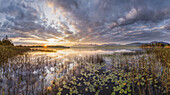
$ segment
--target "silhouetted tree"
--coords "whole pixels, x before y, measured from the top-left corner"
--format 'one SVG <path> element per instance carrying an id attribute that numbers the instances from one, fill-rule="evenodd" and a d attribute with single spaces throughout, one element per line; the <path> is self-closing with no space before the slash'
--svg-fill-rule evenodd
<path id="1" fill-rule="evenodd" d="M 6 37 L 1 40 L 3 41 L 0 41 L 0 45 L 10 45 L 14 46 L 14 45 L 10 39 L 9 40 L 7 34 Z"/>

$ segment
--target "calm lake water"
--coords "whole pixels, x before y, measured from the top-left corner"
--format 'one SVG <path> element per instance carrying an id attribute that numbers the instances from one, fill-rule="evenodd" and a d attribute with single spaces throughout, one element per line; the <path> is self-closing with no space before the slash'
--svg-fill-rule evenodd
<path id="1" fill-rule="evenodd" d="M 63 58 L 67 57 L 82 56 L 90 55 L 103 54 L 109 54 L 123 52 L 132 52 L 139 51 L 143 50 L 137 47 L 132 47 L 134 48 L 130 48 L 126 49 L 128 48 L 120 49 L 116 48 L 112 49 L 104 49 L 88 48 L 70 48 L 66 49 L 50 48 L 37 48 L 41 50 L 52 50 L 52 52 L 48 52 L 48 51 L 47 52 L 39 51 L 33 51 L 27 52 L 27 54 L 38 57 L 39 56 L 45 56 L 43 55 L 50 57 L 55 58 L 53 59 L 58 58 Z"/>

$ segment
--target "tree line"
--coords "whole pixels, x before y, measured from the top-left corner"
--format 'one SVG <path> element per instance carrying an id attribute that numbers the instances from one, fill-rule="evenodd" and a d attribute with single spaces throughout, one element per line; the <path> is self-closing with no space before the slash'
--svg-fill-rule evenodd
<path id="1" fill-rule="evenodd" d="M 6 38 L 5 36 L 1 41 L 0 39 L 0 45 L 8 45 L 13 46 L 15 45 L 11 42 L 13 41 L 9 39 L 7 35 L 6 34 Z"/>
<path id="2" fill-rule="evenodd" d="M 153 41 L 155 42 L 153 42 L 146 44 L 141 45 L 141 47 L 163 47 L 170 46 L 170 44 L 169 43 L 159 42 Z"/>

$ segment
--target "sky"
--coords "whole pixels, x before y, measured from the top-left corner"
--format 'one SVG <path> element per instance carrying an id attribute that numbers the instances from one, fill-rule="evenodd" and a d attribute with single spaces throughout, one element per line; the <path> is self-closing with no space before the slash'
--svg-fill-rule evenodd
<path id="1" fill-rule="evenodd" d="M 170 0 L 0 0 L 0 39 L 8 35 L 11 40 L 16 44 L 27 45 L 40 45 L 44 44 L 49 45 L 62 45 L 85 44 L 106 44 L 108 43 L 123 44 L 135 42 L 142 42 L 161 41 L 170 42 Z"/>

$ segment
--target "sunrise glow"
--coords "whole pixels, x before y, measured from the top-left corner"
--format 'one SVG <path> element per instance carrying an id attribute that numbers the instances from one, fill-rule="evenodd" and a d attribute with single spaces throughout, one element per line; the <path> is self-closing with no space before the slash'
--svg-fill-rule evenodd
<path id="1" fill-rule="evenodd" d="M 48 45 L 44 45 L 45 49 L 47 46 Z"/>

